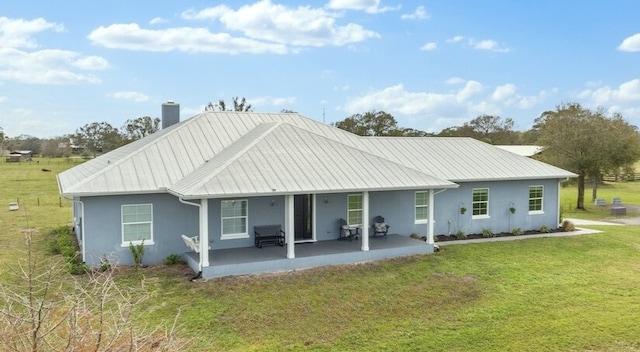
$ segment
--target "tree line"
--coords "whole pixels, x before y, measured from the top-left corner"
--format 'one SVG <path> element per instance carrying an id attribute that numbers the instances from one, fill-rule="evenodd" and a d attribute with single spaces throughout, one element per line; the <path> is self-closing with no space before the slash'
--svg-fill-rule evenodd
<path id="1" fill-rule="evenodd" d="M 10 138 L 0 134 L 0 149 L 11 150 L 29 150 L 36 154 L 47 157 L 56 157 L 69 156 L 73 154 L 83 154 L 87 156 L 94 156 L 112 150 L 158 131 L 160 124 L 160 118 L 152 118 L 150 115 L 127 120 L 119 130 L 107 122 L 95 122 L 87 124 L 79 128 L 73 133 L 46 139 L 42 139 L 29 135 L 24 134 Z"/>
<path id="2" fill-rule="evenodd" d="M 578 177 L 578 194 L 577 209 L 584 209 L 585 182 L 591 181 L 593 185 L 592 198 L 597 198 L 597 187 L 604 174 L 617 175 L 634 172 L 634 165 L 640 158 L 640 140 L 637 127 L 628 123 L 620 113 L 609 115 L 603 108 L 588 109 L 577 103 L 565 103 L 557 106 L 555 110 L 546 111 L 536 118 L 531 129 L 526 131 L 515 131 L 513 119 L 490 115 L 481 115 L 459 126 L 448 127 L 437 133 L 430 133 L 412 128 L 399 126 L 393 115 L 383 111 L 370 111 L 353 115 L 330 125 L 363 136 L 446 137 L 470 137 L 494 145 L 539 145 L 545 150 L 535 158 L 576 173 Z M 29 150 L 43 156 L 69 156 L 74 152 L 92 156 L 109 151 L 158 131 L 161 119 L 144 116 L 128 120 L 119 130 L 107 122 L 94 122 L 78 128 L 74 133 L 50 139 L 41 139 L 26 135 L 8 138 L 0 131 L 0 147 L 11 150 Z M 205 111 L 253 111 L 253 107 L 243 98 L 233 97 L 231 105 L 222 100 L 205 105 Z M 288 109 L 280 112 L 294 112 Z"/>

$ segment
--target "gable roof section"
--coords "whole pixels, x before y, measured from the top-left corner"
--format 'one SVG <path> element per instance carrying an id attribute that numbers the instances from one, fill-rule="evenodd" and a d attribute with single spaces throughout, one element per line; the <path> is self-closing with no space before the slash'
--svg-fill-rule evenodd
<path id="1" fill-rule="evenodd" d="M 102 195 L 148 193 L 161 193 L 191 173 L 260 124 L 281 121 L 293 124 L 323 136 L 341 141 L 348 145 L 355 145 L 358 139 L 355 135 L 296 114 L 286 113 L 275 114 L 240 112 L 210 112 L 201 114 L 81 164 L 58 175 L 59 192 L 64 195 Z"/>
<path id="2" fill-rule="evenodd" d="M 301 193 L 343 192 L 373 190 L 421 189 L 432 188 L 453 188 L 458 186 L 451 182 L 435 178 L 419 171 L 396 163 L 298 127 L 282 122 L 260 124 L 224 151 L 169 189 L 171 193 L 186 199 L 196 199 L 213 196 L 222 197 Z"/>
<path id="3" fill-rule="evenodd" d="M 432 176 L 454 182 L 488 181 L 530 179 L 558 179 L 578 176 L 573 173 L 551 165 L 501 149 L 489 144 L 467 137 L 367 137 L 362 140 L 364 149 L 405 165 L 412 165 L 417 169 Z"/>

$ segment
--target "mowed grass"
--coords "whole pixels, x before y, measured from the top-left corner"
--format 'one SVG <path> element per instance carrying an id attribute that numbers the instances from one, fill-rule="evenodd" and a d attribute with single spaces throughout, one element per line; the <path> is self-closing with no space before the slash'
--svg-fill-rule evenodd
<path id="1" fill-rule="evenodd" d="M 613 198 L 621 198 L 623 205 L 635 205 L 627 209 L 627 217 L 635 217 L 640 216 L 640 212 L 636 209 L 640 208 L 640 182 L 629 182 L 607 183 L 598 186 L 597 191 L 597 198 L 605 199 L 607 206 L 596 206 L 592 200 L 592 184 L 587 183 L 585 187 L 585 195 L 584 200 L 585 210 L 576 210 L 578 193 L 577 186 L 574 182 L 561 189 L 561 206 L 565 217 L 571 218 L 594 219 L 606 219 L 611 217 L 610 208 Z"/>
<path id="2" fill-rule="evenodd" d="M 640 351 L 640 239 L 638 226 L 603 227 L 603 233 L 559 238 L 540 238 L 515 241 L 446 246 L 437 254 L 353 265 L 331 267 L 268 275 L 235 277 L 189 283 L 182 267 L 155 266 L 138 270 L 119 270 L 115 278 L 122 288 L 144 285 L 149 300 L 138 308 L 143 313 L 140 325 L 170 324 L 179 315 L 177 337 L 189 342 L 189 351 L 491 351 Z M 14 190 L 12 195 L 2 194 L 0 200 L 7 203 L 17 197 L 27 199 L 39 195 L 56 200 L 55 205 L 26 206 L 30 225 L 43 234 L 45 229 L 71 222 L 69 204 L 59 209 L 54 172 L 44 174 L 42 161 L 37 166 L 0 164 L 0 188 Z M 22 243 L 21 232 L 26 225 L 23 212 L 0 211 L 0 240 L 18 246 Z M 637 192 L 639 184 L 614 184 L 610 191 L 626 203 L 635 197 L 624 192 Z M 7 267 L 14 266 L 18 259 L 12 248 L 0 246 L 0 261 Z M 73 165 L 51 160 L 50 169 L 59 171 Z M 563 203 L 572 193 L 563 188 Z"/>

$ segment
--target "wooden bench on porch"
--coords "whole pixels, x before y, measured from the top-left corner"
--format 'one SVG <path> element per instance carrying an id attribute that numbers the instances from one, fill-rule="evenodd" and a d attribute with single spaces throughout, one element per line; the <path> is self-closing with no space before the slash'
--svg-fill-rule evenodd
<path id="1" fill-rule="evenodd" d="M 260 226 L 254 226 L 255 246 L 261 248 L 265 244 L 270 244 L 275 245 L 284 246 L 285 238 L 285 232 L 282 230 L 281 225 L 264 225 Z"/>

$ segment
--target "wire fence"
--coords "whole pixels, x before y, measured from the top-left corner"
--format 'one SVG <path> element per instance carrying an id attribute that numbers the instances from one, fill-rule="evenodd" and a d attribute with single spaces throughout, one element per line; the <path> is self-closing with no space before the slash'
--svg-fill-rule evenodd
<path id="1" fill-rule="evenodd" d="M 66 198 L 59 196 L 46 196 L 31 196 L 21 197 L 13 199 L 7 199 L 11 203 L 16 203 L 20 206 L 37 207 L 61 207 L 59 208 L 69 207 L 72 205 L 72 201 Z"/>

